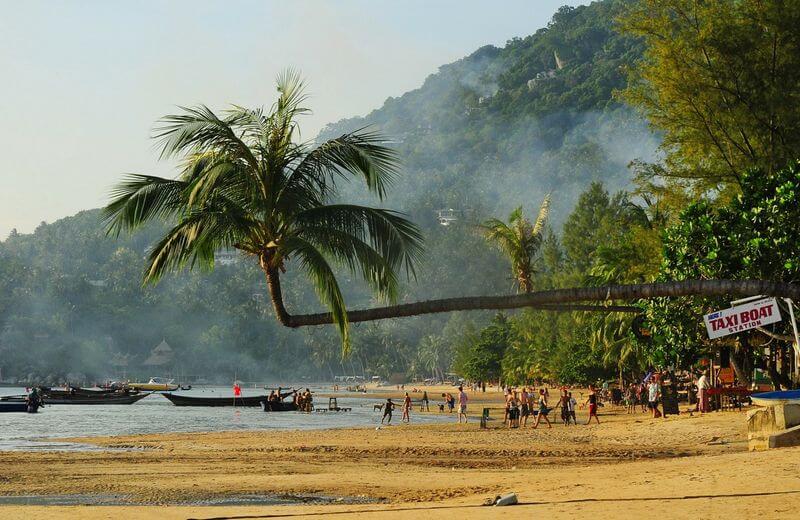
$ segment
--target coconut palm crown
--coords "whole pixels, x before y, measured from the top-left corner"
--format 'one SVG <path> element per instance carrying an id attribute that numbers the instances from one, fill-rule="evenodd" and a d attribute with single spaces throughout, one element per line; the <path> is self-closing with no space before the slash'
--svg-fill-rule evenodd
<path id="1" fill-rule="evenodd" d="M 175 180 L 145 175 L 129 175 L 113 189 L 111 202 L 103 209 L 106 228 L 111 235 L 134 229 L 152 219 L 166 219 L 176 223 L 150 251 L 144 282 L 156 282 L 164 273 L 190 265 L 213 266 L 215 251 L 232 247 L 257 258 L 267 280 L 277 319 L 286 326 L 297 327 L 284 305 L 279 276 L 292 266 L 304 270 L 339 329 L 345 352 L 349 345 L 347 309 L 333 270 L 340 265 L 361 276 L 379 296 L 391 301 L 397 298 L 400 269 L 410 277 L 422 251 L 422 235 L 416 226 L 396 211 L 334 202 L 337 195 L 336 182 L 359 177 L 381 201 L 398 173 L 398 157 L 379 134 L 363 128 L 315 146 L 299 141 L 298 117 L 310 112 L 302 106 L 306 98 L 303 83 L 297 72 L 287 71 L 277 78 L 278 100 L 269 111 L 234 106 L 219 115 L 205 106 L 181 109 L 181 114 L 165 116 L 154 132 L 163 158 L 181 158 L 180 175 Z"/>
<path id="2" fill-rule="evenodd" d="M 516 208 L 508 217 L 508 224 L 498 219 L 491 219 L 481 224 L 486 239 L 507 255 L 511 262 L 515 283 L 521 292 L 530 293 L 533 289 L 533 277 L 537 255 L 542 245 L 544 227 L 549 212 L 550 194 L 547 194 L 542 203 L 535 223 L 531 223 L 524 215 L 521 207 Z"/>

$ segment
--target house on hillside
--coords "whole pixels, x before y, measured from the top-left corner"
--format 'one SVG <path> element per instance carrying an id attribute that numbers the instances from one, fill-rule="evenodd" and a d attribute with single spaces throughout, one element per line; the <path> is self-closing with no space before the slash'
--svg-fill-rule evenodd
<path id="1" fill-rule="evenodd" d="M 174 357 L 174 351 L 164 339 L 161 340 L 163 341 L 153 348 L 148 358 L 142 363 L 147 367 L 164 367 L 171 363 Z"/>

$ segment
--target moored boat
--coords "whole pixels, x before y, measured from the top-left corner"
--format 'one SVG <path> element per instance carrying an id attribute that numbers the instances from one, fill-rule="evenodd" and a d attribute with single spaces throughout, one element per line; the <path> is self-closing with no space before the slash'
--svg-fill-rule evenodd
<path id="1" fill-rule="evenodd" d="M 13 401 L 15 402 L 0 401 L 0 413 L 14 412 L 25 413 L 29 412 L 28 402 L 24 401 Z M 36 413 L 35 410 L 30 413 Z"/>
<path id="2" fill-rule="evenodd" d="M 262 403 L 267 401 L 267 396 L 261 396 L 213 397 L 206 397 L 188 396 L 169 393 L 161 393 L 175 405 L 180 406 L 217 407 L 225 406 L 252 407 L 263 407 Z M 297 409 L 293 403 L 280 403 L 281 407 L 275 407 L 274 411 L 292 411 Z"/>
<path id="3" fill-rule="evenodd" d="M 44 393 L 43 398 L 45 405 L 125 405 L 132 404 L 151 394 L 147 393 L 117 394 L 111 395 L 107 394 L 103 394 L 96 396 L 72 395 L 66 394 L 56 394 L 52 395 Z M 16 403 L 25 402 L 27 396 L 6 396 L 0 398 L 0 402 Z"/>
<path id="4" fill-rule="evenodd" d="M 153 377 L 146 383 L 127 383 L 127 386 L 132 389 L 146 391 L 172 392 L 179 389 L 180 385 L 174 383 L 173 379 L 166 379 L 157 377 Z"/>

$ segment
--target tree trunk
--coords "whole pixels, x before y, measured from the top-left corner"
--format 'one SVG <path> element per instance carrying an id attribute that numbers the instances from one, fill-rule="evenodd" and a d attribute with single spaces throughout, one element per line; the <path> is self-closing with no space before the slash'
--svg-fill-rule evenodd
<path id="1" fill-rule="evenodd" d="M 278 321 L 283 325 L 289 327 L 297 327 L 293 323 L 294 317 L 289 314 L 285 307 L 282 294 L 279 273 L 277 269 L 273 268 L 265 268 L 264 270 L 272 302 Z"/>
<path id="2" fill-rule="evenodd" d="M 788 283 L 759 280 L 689 280 L 672 282 L 547 290 L 515 295 L 462 297 L 431 300 L 370 309 L 348 311 L 348 322 L 360 322 L 447 312 L 473 310 L 503 310 L 529 307 L 542 310 L 569 311 L 640 312 L 638 308 L 630 306 L 602 306 L 579 304 L 586 301 L 607 302 L 615 300 L 635 300 L 665 297 L 702 296 L 752 296 L 761 295 L 792 298 L 800 301 L 800 285 Z M 283 325 L 290 327 L 321 325 L 334 323 L 330 313 L 290 315 L 283 304 L 278 270 L 268 268 L 266 275 L 277 317 Z"/>

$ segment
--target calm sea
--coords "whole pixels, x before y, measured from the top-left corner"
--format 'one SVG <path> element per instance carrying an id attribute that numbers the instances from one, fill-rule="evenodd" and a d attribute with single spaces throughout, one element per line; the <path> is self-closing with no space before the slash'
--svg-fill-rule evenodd
<path id="1" fill-rule="evenodd" d="M 382 415 L 373 409 L 373 405 L 383 401 L 377 398 L 338 398 L 339 407 L 352 407 L 352 412 L 302 413 L 297 412 L 265 413 L 259 408 L 209 407 L 177 407 L 161 395 L 153 394 L 132 405 L 54 405 L 43 408 L 37 414 L 17 413 L 0 413 L 0 450 L 51 450 L 94 449 L 87 445 L 55 442 L 55 438 L 139 434 L 169 432 L 188 432 L 287 429 L 323 429 L 358 426 L 378 426 Z M 233 396 L 232 387 L 202 387 L 176 393 L 195 396 Z M 412 412 L 412 424 L 453 421 L 454 417 L 433 412 L 424 414 Z M 1 388 L 0 395 L 18 395 L 25 392 L 23 388 Z M 242 388 L 242 395 L 264 395 L 263 391 Z M 327 407 L 327 399 L 316 398 L 315 405 Z M 392 423 L 400 423 L 400 409 L 395 411 Z"/>

